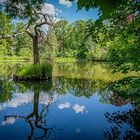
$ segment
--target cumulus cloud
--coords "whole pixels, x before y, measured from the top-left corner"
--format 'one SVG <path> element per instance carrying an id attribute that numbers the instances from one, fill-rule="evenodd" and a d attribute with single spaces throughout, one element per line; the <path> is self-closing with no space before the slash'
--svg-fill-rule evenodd
<path id="1" fill-rule="evenodd" d="M 62 103 L 58 105 L 58 108 L 62 110 L 62 109 L 69 108 L 70 108 L 71 104 L 68 102 L 64 102 L 66 103 Z"/>
<path id="2" fill-rule="evenodd" d="M 81 105 L 78 104 L 76 104 L 72 107 L 76 114 L 77 113 L 83 113 L 85 110 L 86 109 L 84 105 L 79 106 Z"/>
<path id="3" fill-rule="evenodd" d="M 63 5 L 67 7 L 71 7 L 72 6 L 72 2 L 71 2 L 67 0 L 59 0 L 59 4 Z"/>
<path id="4" fill-rule="evenodd" d="M 48 13 L 47 14 L 51 15 L 55 15 L 56 13 L 56 11 L 54 5 L 52 4 L 45 3 L 41 10 L 42 13 L 44 14 Z"/>

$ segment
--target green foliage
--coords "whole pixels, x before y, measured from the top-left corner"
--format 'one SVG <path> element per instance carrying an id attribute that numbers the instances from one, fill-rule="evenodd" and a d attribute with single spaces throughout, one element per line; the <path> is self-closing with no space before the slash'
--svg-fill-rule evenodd
<path id="1" fill-rule="evenodd" d="M 114 82 L 110 83 L 109 90 L 110 91 L 114 92 L 116 94 L 122 98 L 126 100 L 130 100 L 132 102 L 138 107 L 140 107 L 140 93 L 139 95 L 140 91 L 140 77 L 129 76 L 131 77 L 126 77 Z"/>
<path id="2" fill-rule="evenodd" d="M 43 82 L 39 81 L 39 82 L 34 81 L 36 82 L 33 81 L 31 82 L 16 82 L 15 84 L 18 92 L 23 93 L 29 91 L 29 90 L 35 92 L 42 92 L 40 91 L 46 92 L 50 91 L 52 88 L 52 80 L 50 80 L 46 82 L 41 81 Z"/>
<path id="3" fill-rule="evenodd" d="M 77 2 L 78 10 L 81 10 L 84 6 L 86 10 L 89 10 L 91 8 L 99 8 L 99 15 L 101 15 L 106 18 L 107 16 L 108 18 L 109 14 L 116 10 L 121 4 L 124 4 L 128 1 L 126 0 L 115 0 L 117 1 L 111 0 L 104 0 L 106 1 L 98 0 L 78 0 Z M 73 1 L 75 0 L 71 0 L 69 1 Z"/>
<path id="4" fill-rule="evenodd" d="M 5 39 L 0 39 L 0 49 L 1 47 L 0 52 L 0 56 L 12 56 L 14 54 L 13 47 L 10 41 L 8 41 Z"/>
<path id="5" fill-rule="evenodd" d="M 12 35 L 12 24 L 10 23 L 10 19 L 7 17 L 5 13 L 1 12 L 0 13 L 0 20 L 1 18 L 0 23 L 0 56 L 6 56 L 11 55 L 9 56 L 13 55 L 13 39 L 12 41 L 10 36 Z"/>
<path id="6" fill-rule="evenodd" d="M 10 20 L 6 15 L 5 13 L 1 12 L 0 13 L 0 20 L 1 18 L 0 23 L 0 34 L 3 39 L 8 33 L 10 35 L 11 34 L 11 30 L 12 26 L 10 22 Z"/>
<path id="7" fill-rule="evenodd" d="M 15 90 L 15 88 L 13 82 L 9 80 L 6 78 L 2 78 L 0 81 L 0 102 L 5 102 L 11 99 L 12 98 L 12 94 Z"/>
<path id="8" fill-rule="evenodd" d="M 42 54 L 47 55 L 48 58 L 52 60 L 55 59 L 55 58 L 57 55 L 58 50 L 59 46 L 59 42 L 58 41 L 55 33 L 53 29 L 53 28 L 50 27 L 48 31 L 48 33 L 46 39 L 45 48 L 46 46 L 46 54 L 42 53 Z"/>
<path id="9" fill-rule="evenodd" d="M 109 47 L 109 58 L 112 62 L 112 67 L 114 67 L 115 71 L 119 71 L 118 70 L 123 72 L 134 71 L 139 71 L 140 69 L 140 47 L 139 43 L 140 37 L 140 24 L 139 26 L 140 20 L 140 13 L 138 10 L 138 1 L 132 2 L 133 1 L 128 1 L 127 4 L 121 6 L 116 12 L 112 13 L 112 14 L 108 20 L 110 25 L 109 26 L 109 34 L 111 37 L 112 35 L 111 40 Z"/>
<path id="10" fill-rule="evenodd" d="M 15 74 L 15 76 L 20 77 L 26 78 L 27 77 L 46 77 L 50 76 L 48 77 L 52 76 L 52 65 L 50 64 L 39 64 L 35 65 L 30 65 L 26 66 L 28 65 L 23 66 L 18 69 L 17 70 Z"/>
<path id="11" fill-rule="evenodd" d="M 95 22 L 90 21 L 87 23 L 86 34 L 86 38 L 91 37 L 93 41 L 97 45 L 94 45 L 94 49 L 91 50 L 93 50 L 94 54 L 98 54 L 101 58 L 102 54 L 110 61 L 111 61 L 111 67 L 114 68 L 114 71 L 120 71 L 125 73 L 131 71 L 136 71 L 136 72 L 140 70 L 140 51 L 139 53 L 140 47 L 139 43 L 140 37 L 140 25 L 139 27 L 140 19 L 139 5 L 138 1 L 129 0 L 126 2 L 124 1 L 123 5 L 121 5 L 116 9 L 110 13 L 110 16 L 105 19 L 101 17 Z M 89 55 L 91 55 L 92 51 L 91 51 Z M 95 50 L 99 49 L 99 51 Z"/>
<path id="12" fill-rule="evenodd" d="M 56 57 L 54 60 L 54 62 L 59 63 L 63 63 L 76 62 L 78 60 L 74 57 Z"/>
<path id="13" fill-rule="evenodd" d="M 97 81 L 91 80 L 93 81 L 86 79 L 72 78 L 60 77 L 56 77 L 54 84 L 54 90 L 61 95 L 68 94 L 66 93 L 70 93 L 74 96 L 79 97 L 83 96 L 87 98 L 89 98 L 94 94 L 95 94 L 98 89 L 98 92 L 103 92 L 105 87 L 105 82 L 101 80 L 95 80 Z"/>
<path id="14" fill-rule="evenodd" d="M 68 22 L 64 20 L 61 21 L 55 24 L 54 30 L 58 41 L 59 43 L 59 49 L 57 55 L 57 56 L 62 57 L 74 57 L 78 59 L 82 59 L 86 60 L 87 59 L 92 60 L 93 58 L 100 59 L 106 59 L 106 49 L 105 51 L 104 47 L 100 47 L 101 42 L 103 42 L 103 33 L 99 32 L 98 34 L 100 37 L 100 41 L 95 41 L 91 35 L 88 36 L 87 30 L 90 28 L 89 26 L 94 24 L 95 23 L 91 20 L 87 21 L 79 20 L 71 24 L 68 24 Z M 97 39 L 97 33 L 98 32 L 94 33 Z"/>
<path id="15" fill-rule="evenodd" d="M 24 34 L 25 30 L 23 27 L 25 26 L 23 22 L 19 22 L 15 24 L 13 28 L 13 29 L 15 33 L 19 33 L 20 34 L 21 32 L 21 35 L 17 35 L 15 39 L 14 46 L 15 50 L 14 48 L 15 54 L 17 56 L 28 57 L 32 57 L 32 46 L 31 48 L 32 44 L 32 41 L 30 37 L 26 34 L 25 33 Z"/>
<path id="16" fill-rule="evenodd" d="M 29 23 L 31 24 L 37 17 L 36 18 L 34 14 L 32 14 L 32 8 L 40 10 L 42 5 L 44 4 L 44 0 L 16 0 L 12 1 L 14 0 L 6 1 L 8 0 L 5 1 L 2 3 L 4 7 L 5 12 L 7 13 L 10 18 L 28 19 L 29 19 Z"/>

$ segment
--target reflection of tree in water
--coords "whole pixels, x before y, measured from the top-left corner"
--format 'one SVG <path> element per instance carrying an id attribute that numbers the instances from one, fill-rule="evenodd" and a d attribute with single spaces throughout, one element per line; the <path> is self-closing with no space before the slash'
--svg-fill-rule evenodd
<path id="1" fill-rule="evenodd" d="M 3 102 L 5 102 L 12 99 L 12 94 L 15 90 L 14 83 L 8 79 L 6 78 L 4 78 L 0 80 L 0 100 L 1 104 Z"/>
<path id="2" fill-rule="evenodd" d="M 135 140 L 140 139 L 140 109 L 139 111 L 140 103 L 140 97 L 139 93 L 140 89 L 140 79 L 137 77 L 127 77 L 110 84 L 110 86 L 108 89 L 108 95 L 112 94 L 110 95 L 108 99 L 114 104 L 117 104 L 113 102 L 121 103 L 118 105 L 122 105 L 125 104 L 129 102 L 134 105 L 132 110 L 124 111 L 121 112 L 119 111 L 112 113 L 105 113 L 105 117 L 106 117 L 108 122 L 116 125 L 111 127 L 111 131 L 104 132 L 104 137 L 108 139 L 108 140 L 121 139 L 121 136 L 123 136 L 123 139 L 130 140 L 128 139 Z M 126 125 L 128 126 L 128 130 L 126 130 L 122 135 L 123 126 Z M 112 96 L 115 97 L 115 100 L 112 100 Z M 111 100 L 110 98 L 111 96 Z"/>
<path id="3" fill-rule="evenodd" d="M 133 103 L 136 107 L 140 108 L 140 93 L 139 95 L 140 91 L 140 77 L 136 77 L 132 76 L 134 77 L 130 76 L 132 77 L 126 77 L 120 80 L 113 82 L 109 85 L 108 92 L 108 93 L 112 92 L 110 93 L 115 94 L 113 95 L 117 97 L 115 98 L 119 98 L 123 100 L 131 102 L 132 105 Z"/>
<path id="4" fill-rule="evenodd" d="M 68 92 L 74 95 L 75 96 L 84 96 L 88 98 L 92 96 L 97 90 L 99 92 L 97 93 L 103 92 L 105 88 L 105 82 L 104 82 L 100 80 L 96 80 L 82 79 L 74 78 L 74 79 L 62 77 L 56 77 L 55 81 L 54 81 L 53 85 L 55 89 L 54 89 L 57 93 L 62 94 L 67 94 Z"/>
<path id="5" fill-rule="evenodd" d="M 132 139 L 134 140 L 139 138 L 140 140 L 140 111 L 136 109 L 127 111 L 120 112 L 120 111 L 112 113 L 105 113 L 105 117 L 106 117 L 108 122 L 117 125 L 113 127 L 111 127 L 111 131 L 104 132 L 104 137 L 108 139 L 108 140 L 117 139 L 119 138 L 120 140 L 121 131 L 124 124 L 127 124 L 128 126 L 128 130 L 126 130 L 123 136 L 123 139 Z"/>
<path id="6" fill-rule="evenodd" d="M 6 63 L 0 63 L 0 103 L 2 103 L 8 101 L 12 99 L 13 92 L 17 91 L 16 90 L 16 88 L 14 82 L 12 80 L 12 76 L 16 70 L 18 64 L 13 64 L 5 62 Z"/>
<path id="7" fill-rule="evenodd" d="M 62 129 L 57 129 L 55 125 L 53 124 L 51 127 L 47 126 L 47 122 L 46 118 L 48 113 L 49 113 L 49 108 L 52 104 L 54 101 L 54 96 L 52 92 L 51 91 L 51 87 L 53 87 L 49 85 L 52 83 L 46 84 L 44 85 L 44 89 L 42 89 L 42 84 L 35 83 L 34 85 L 32 84 L 31 86 L 29 83 L 27 85 L 21 84 L 19 85 L 23 88 L 24 86 L 24 89 L 29 90 L 29 84 L 30 86 L 30 90 L 31 88 L 34 94 L 33 105 L 33 112 L 26 116 L 22 115 L 8 115 L 4 116 L 4 121 L 6 122 L 9 118 L 14 119 L 22 119 L 28 124 L 29 124 L 31 130 L 29 135 L 28 138 L 29 139 L 34 139 L 32 138 L 39 139 L 52 137 L 54 140 L 56 137 L 56 131 Z M 50 92 L 45 94 L 49 94 L 49 97 L 47 101 L 47 105 L 46 103 L 42 105 L 41 110 L 39 108 L 39 100 L 40 92 L 44 91 L 45 88 L 45 92 Z M 42 130 L 43 134 L 42 135 L 37 137 L 35 134 L 36 129 L 38 129 Z M 41 90 L 40 88 L 39 84 L 40 86 L 41 84 Z M 23 89 L 19 89 L 19 90 L 23 90 Z"/>
<path id="8" fill-rule="evenodd" d="M 123 98 L 117 94 L 111 91 L 106 90 L 103 92 L 104 93 L 100 95 L 100 102 L 107 104 L 111 104 L 116 106 L 120 106 L 125 105 L 129 103 L 130 103 L 130 99 L 125 99 Z"/>

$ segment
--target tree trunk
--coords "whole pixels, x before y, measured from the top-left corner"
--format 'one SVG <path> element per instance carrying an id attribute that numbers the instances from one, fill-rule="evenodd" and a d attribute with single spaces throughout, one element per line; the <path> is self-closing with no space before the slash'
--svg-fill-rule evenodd
<path id="1" fill-rule="evenodd" d="M 33 58 L 34 64 L 38 64 L 40 62 L 39 58 L 39 54 L 38 43 L 38 36 L 37 35 L 33 37 Z"/>
<path id="2" fill-rule="evenodd" d="M 38 110 L 39 106 L 39 92 L 38 91 L 34 91 L 34 100 L 33 113 L 36 117 L 37 121 L 38 120 L 39 114 Z"/>

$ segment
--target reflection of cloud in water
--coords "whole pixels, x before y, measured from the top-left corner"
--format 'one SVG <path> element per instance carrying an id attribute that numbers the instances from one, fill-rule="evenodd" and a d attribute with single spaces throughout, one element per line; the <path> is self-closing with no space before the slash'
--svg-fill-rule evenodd
<path id="1" fill-rule="evenodd" d="M 71 107 L 71 103 L 67 102 L 63 102 L 65 103 L 60 103 L 58 106 L 59 109 L 61 110 L 65 109 L 69 109 L 70 107 L 76 112 L 74 113 L 78 113 L 76 114 L 80 113 L 83 114 L 84 112 L 87 113 L 88 113 L 88 112 L 85 107 L 84 105 L 75 104 Z"/>
<path id="2" fill-rule="evenodd" d="M 76 114 L 77 113 L 83 113 L 85 110 L 86 109 L 84 105 L 82 105 L 76 104 L 72 107 Z"/>
<path id="3" fill-rule="evenodd" d="M 1 122 L 1 125 L 14 124 L 16 120 L 16 118 L 12 118 L 10 117 L 5 120 Z"/>
<path id="4" fill-rule="evenodd" d="M 58 105 L 58 108 L 61 109 L 70 108 L 71 104 L 68 102 L 64 102 L 66 103 L 62 103 Z"/>
<path id="5" fill-rule="evenodd" d="M 76 128 L 75 132 L 78 133 L 82 132 L 81 131 L 81 129 L 80 128 Z"/>
<path id="6" fill-rule="evenodd" d="M 41 92 L 40 95 L 39 99 L 39 103 L 42 104 L 47 105 L 53 103 L 58 99 L 58 95 L 53 93 L 48 94 L 45 92 Z"/>
<path id="7" fill-rule="evenodd" d="M 0 108 L 0 110 L 2 110 L 6 108 L 7 107 L 11 107 L 15 108 L 22 105 L 30 103 L 32 103 L 34 99 L 34 93 L 30 91 L 27 92 L 23 94 L 21 93 L 15 93 L 12 99 L 9 101 L 5 103 L 1 103 Z M 47 105 L 52 103 L 57 100 L 57 95 L 53 94 L 54 93 L 49 94 L 45 92 L 41 92 L 39 96 L 39 103 L 42 104 Z"/>

